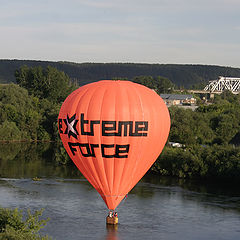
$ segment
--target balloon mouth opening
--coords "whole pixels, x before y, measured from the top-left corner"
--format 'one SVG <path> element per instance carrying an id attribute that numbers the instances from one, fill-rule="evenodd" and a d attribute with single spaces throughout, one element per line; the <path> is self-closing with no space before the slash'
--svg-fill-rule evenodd
<path id="1" fill-rule="evenodd" d="M 115 210 L 120 203 L 124 198 L 126 195 L 126 194 L 124 195 L 101 195 L 102 198 L 106 204 L 110 212 L 111 211 L 115 211 Z"/>

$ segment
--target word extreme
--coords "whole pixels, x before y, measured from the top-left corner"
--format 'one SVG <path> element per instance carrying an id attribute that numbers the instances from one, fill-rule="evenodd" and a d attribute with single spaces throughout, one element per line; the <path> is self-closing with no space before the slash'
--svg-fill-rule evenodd
<path id="1" fill-rule="evenodd" d="M 101 120 L 88 120 L 84 118 L 84 113 L 81 113 L 80 118 L 80 122 L 76 117 L 76 113 L 71 117 L 68 116 L 64 119 L 58 118 L 58 125 L 60 134 L 66 134 L 70 140 L 70 138 L 81 139 L 80 135 L 85 136 L 95 136 L 96 132 L 102 136 L 107 137 L 147 137 L 148 133 L 148 121 L 123 121 Z M 79 140 L 79 142 L 73 142 L 69 141 L 68 144 L 70 150 L 73 156 L 75 156 L 75 153 L 79 151 L 83 157 L 96 157 L 96 151 L 100 151 L 102 157 L 107 158 L 127 158 L 130 148 L 130 144 L 119 145 L 119 144 L 86 143 Z"/>

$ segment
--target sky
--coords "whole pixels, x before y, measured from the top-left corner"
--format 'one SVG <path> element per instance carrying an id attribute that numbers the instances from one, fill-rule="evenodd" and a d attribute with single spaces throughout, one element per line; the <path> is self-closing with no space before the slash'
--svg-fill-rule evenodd
<path id="1" fill-rule="evenodd" d="M 202 64 L 240 67 L 240 0 L 63 0 L 0 0 L 0 59 L 20 59 L 37 60 L 81 62 L 120 62 L 143 63 L 176 64 Z"/>

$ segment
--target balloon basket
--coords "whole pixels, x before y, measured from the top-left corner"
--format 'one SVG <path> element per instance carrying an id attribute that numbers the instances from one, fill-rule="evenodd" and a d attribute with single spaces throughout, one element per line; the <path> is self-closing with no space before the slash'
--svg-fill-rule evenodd
<path id="1" fill-rule="evenodd" d="M 106 224 L 110 225 L 114 225 L 118 224 L 118 217 L 111 217 L 107 216 L 106 220 Z"/>

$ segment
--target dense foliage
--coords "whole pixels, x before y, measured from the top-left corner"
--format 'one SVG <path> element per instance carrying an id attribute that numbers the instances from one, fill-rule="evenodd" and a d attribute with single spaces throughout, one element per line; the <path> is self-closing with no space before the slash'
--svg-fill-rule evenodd
<path id="1" fill-rule="evenodd" d="M 51 239 L 47 237 L 49 236 L 40 236 L 39 232 L 41 228 L 43 228 L 48 220 L 40 220 L 39 218 L 42 214 L 43 210 L 37 211 L 36 211 L 32 214 L 28 209 L 27 214 L 27 215 L 25 219 L 24 220 L 22 212 L 17 209 L 12 210 L 3 208 L 0 208 L 0 240 L 44 240 Z"/>
<path id="2" fill-rule="evenodd" d="M 152 168 L 152 171 L 156 172 L 162 175 L 170 176 L 174 176 L 182 178 L 200 178 L 204 179 L 225 180 L 240 181 L 239 171 L 240 173 L 240 147 L 234 147 L 230 145 L 217 145 L 215 144 L 211 146 L 192 145 L 185 148 L 174 148 L 166 147 Z"/>
<path id="3" fill-rule="evenodd" d="M 37 97 L 40 99 L 46 99 L 54 103 L 58 103 L 64 101 L 67 96 L 72 92 L 73 88 L 69 87 L 71 82 L 68 76 L 63 72 L 59 71 L 55 68 L 49 66 L 45 69 L 39 66 L 39 67 L 30 68 L 25 65 L 15 72 L 16 81 L 19 86 L 23 87 L 28 90 L 28 93 Z"/>
<path id="4" fill-rule="evenodd" d="M 207 105 L 201 105 L 194 111 L 187 109 L 186 110 L 178 107 L 170 107 L 169 109 L 171 117 L 171 128 L 169 140 L 171 141 L 178 142 L 189 145 L 198 144 L 206 145 L 219 144 L 229 144 L 234 137 L 240 130 L 240 95 L 234 95 L 229 92 L 223 92 L 220 96 L 216 96 L 213 104 Z"/>
<path id="5" fill-rule="evenodd" d="M 169 141 L 183 143 L 183 148 L 178 148 L 166 147 L 151 170 L 162 174 L 180 177 L 196 177 L 222 179 L 227 178 L 240 180 L 240 121 L 240 96 L 229 92 L 225 92 L 216 97 L 213 104 L 209 105 L 202 105 L 195 111 L 187 110 L 177 107 L 169 107 L 172 123 L 169 137 Z"/>
<path id="6" fill-rule="evenodd" d="M 0 83 L 4 83 L 15 82 L 14 74 L 16 69 L 18 69 L 23 65 L 27 65 L 31 67 L 41 66 L 45 68 L 50 65 L 61 71 L 64 71 L 74 82 L 76 81 L 79 85 L 83 85 L 87 83 L 104 79 L 123 78 L 131 80 L 136 76 L 143 75 L 152 76 L 155 78 L 158 76 L 162 76 L 167 78 L 177 86 L 188 87 L 202 87 L 210 80 L 215 79 L 219 76 L 229 76 L 236 77 L 240 76 L 240 69 L 236 68 L 216 66 L 204 65 L 157 64 L 145 64 L 123 63 L 81 63 L 81 64 L 66 62 L 52 62 L 42 61 L 20 60 L 0 60 Z"/>
<path id="7" fill-rule="evenodd" d="M 16 71 L 16 80 L 19 85 L 13 84 L 4 84 L 0 85 L 0 140 L 56 140 L 57 135 L 56 132 L 56 122 L 61 103 L 69 94 L 75 88 L 71 84 L 70 80 L 68 76 L 52 67 L 48 67 L 47 69 L 42 69 L 41 67 L 31 68 L 25 66 Z"/>
<path id="8" fill-rule="evenodd" d="M 8 85 L 1 85 L 0 88 L 0 132 L 1 140 L 10 140 L 15 139 L 13 140 L 28 139 L 37 139 L 39 129 L 38 129 L 41 118 L 41 114 L 39 110 L 39 99 L 33 96 L 29 96 L 28 91 L 25 89 L 18 86 L 14 84 Z"/>

